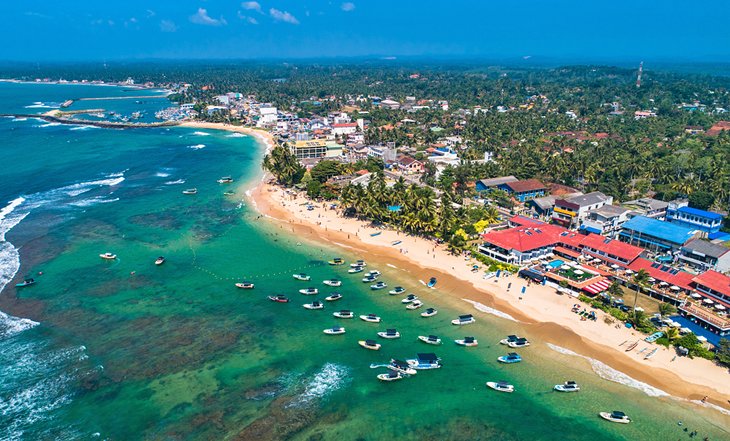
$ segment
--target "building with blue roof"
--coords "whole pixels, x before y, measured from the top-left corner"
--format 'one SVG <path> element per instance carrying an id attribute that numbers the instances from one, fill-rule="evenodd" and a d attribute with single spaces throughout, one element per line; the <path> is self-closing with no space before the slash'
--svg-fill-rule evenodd
<path id="1" fill-rule="evenodd" d="M 655 252 L 677 252 L 684 245 L 692 239 L 699 236 L 699 232 L 695 229 L 643 216 L 637 216 L 624 223 L 619 234 L 619 239 L 625 242 L 642 247 Z"/>
<path id="2" fill-rule="evenodd" d="M 689 207 L 686 201 L 681 202 L 673 202 L 669 204 L 666 214 L 666 220 L 675 224 L 703 231 L 708 234 L 717 233 L 720 229 L 723 222 L 724 216 L 720 214 L 712 212 Z"/>

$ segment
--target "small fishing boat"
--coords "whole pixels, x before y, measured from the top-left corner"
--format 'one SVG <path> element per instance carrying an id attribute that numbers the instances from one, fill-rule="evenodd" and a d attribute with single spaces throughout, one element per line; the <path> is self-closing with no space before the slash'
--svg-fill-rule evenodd
<path id="1" fill-rule="evenodd" d="M 360 315 L 359 318 L 364 321 L 372 323 L 380 323 L 382 319 L 378 316 L 374 314 L 368 314 L 366 315 Z"/>
<path id="2" fill-rule="evenodd" d="M 358 267 L 363 268 L 367 266 L 367 263 L 363 260 L 358 260 L 355 262 L 350 264 L 350 267 L 353 268 Z"/>
<path id="3" fill-rule="evenodd" d="M 497 358 L 498 361 L 502 363 L 509 364 L 517 363 L 522 361 L 522 359 L 520 355 L 516 353 L 509 353 L 506 355 L 504 355 Z"/>
<path id="4" fill-rule="evenodd" d="M 469 347 L 473 347 L 478 345 L 478 341 L 473 337 L 464 337 L 464 339 L 460 339 L 454 340 L 457 345 L 459 345 Z"/>
<path id="5" fill-rule="evenodd" d="M 30 286 L 36 283 L 36 281 L 32 278 L 26 278 L 24 281 L 19 283 L 15 285 L 18 289 L 19 288 Z"/>
<path id="6" fill-rule="evenodd" d="M 462 315 L 458 317 L 458 318 L 451 321 L 452 325 L 458 325 L 458 326 L 470 324 L 475 323 L 475 321 L 474 317 L 470 314 L 466 315 Z"/>
<path id="7" fill-rule="evenodd" d="M 98 255 L 103 259 L 108 260 L 115 260 L 117 257 L 117 255 L 109 252 Z"/>
<path id="8" fill-rule="evenodd" d="M 334 266 L 342 265 L 346 262 L 342 259 L 344 258 L 336 257 L 329 261 L 328 260 L 328 264 Z"/>
<path id="9" fill-rule="evenodd" d="M 497 391 L 502 392 L 510 393 L 514 392 L 514 386 L 504 381 L 500 381 L 496 382 L 488 382 L 486 383 L 487 387 Z"/>
<path id="10" fill-rule="evenodd" d="M 325 298 L 326 301 L 335 301 L 340 299 L 343 297 L 342 294 L 338 293 L 334 293 L 326 297 Z"/>
<path id="11" fill-rule="evenodd" d="M 166 261 L 165 257 L 161 256 L 155 260 L 155 265 L 162 265 Z"/>
<path id="12" fill-rule="evenodd" d="M 507 337 L 501 340 L 500 339 L 500 344 L 507 345 L 511 342 L 513 342 L 521 338 L 515 335 L 508 335 Z"/>
<path id="13" fill-rule="evenodd" d="M 360 346 L 366 349 L 375 350 L 379 350 L 381 347 L 381 345 L 373 340 L 361 340 L 357 342 Z"/>
<path id="14" fill-rule="evenodd" d="M 556 385 L 554 386 L 554 390 L 561 392 L 575 392 L 580 391 L 580 388 L 578 384 L 574 381 L 566 381 L 565 383 Z"/>
<path id="15" fill-rule="evenodd" d="M 226 184 L 234 182 L 233 178 L 229 176 L 225 176 L 217 180 L 218 183 L 221 184 Z"/>
<path id="16" fill-rule="evenodd" d="M 411 304 L 406 305 L 406 309 L 410 310 L 414 310 L 419 308 L 423 306 L 424 305 L 422 301 L 418 300 L 416 300 L 410 303 Z"/>
<path id="17" fill-rule="evenodd" d="M 380 235 L 383 233 L 379 231 L 378 232 L 372 233 L 370 235 L 371 237 L 375 237 Z"/>
<path id="18" fill-rule="evenodd" d="M 364 269 L 365 268 L 360 266 L 356 266 L 354 267 L 350 267 L 352 268 L 348 269 L 348 273 L 353 274 L 362 272 Z"/>
<path id="19" fill-rule="evenodd" d="M 625 352 L 627 352 L 631 351 L 637 347 L 639 343 L 639 341 L 636 341 L 628 346 L 625 350 Z"/>
<path id="20" fill-rule="evenodd" d="M 367 275 L 361 279 L 363 283 L 371 283 L 376 281 L 378 277 L 367 274 L 369 275 Z"/>
<path id="21" fill-rule="evenodd" d="M 659 348 L 656 348 L 654 349 L 646 355 L 645 354 L 644 360 L 649 359 L 655 355 L 657 353 L 658 349 Z"/>
<path id="22" fill-rule="evenodd" d="M 410 294 L 405 298 L 400 301 L 404 304 L 407 304 L 412 302 L 418 300 L 418 298 L 417 296 L 413 294 Z"/>
<path id="23" fill-rule="evenodd" d="M 387 285 L 385 282 L 381 281 L 377 282 L 377 283 L 370 285 L 370 289 L 373 290 L 379 290 L 383 289 L 387 287 Z"/>
<path id="24" fill-rule="evenodd" d="M 377 270 L 372 270 L 367 273 L 367 274 L 373 277 L 378 278 L 380 275 L 381 277 L 381 272 Z"/>
<path id="25" fill-rule="evenodd" d="M 508 342 L 507 346 L 508 345 L 510 348 L 523 348 L 529 346 L 530 346 L 530 342 L 527 339 L 523 338 L 519 338 L 514 341 Z"/>
<path id="26" fill-rule="evenodd" d="M 658 339 L 662 337 L 665 334 L 662 332 L 657 332 L 655 333 L 654 333 L 648 337 L 645 338 L 645 341 L 650 343 L 654 342 Z"/>
<path id="27" fill-rule="evenodd" d="M 377 376 L 378 380 L 387 382 L 400 380 L 400 379 L 404 378 L 401 374 L 400 372 L 395 371 L 391 370 L 390 372 L 379 374 Z"/>
<path id="28" fill-rule="evenodd" d="M 430 288 L 436 287 L 435 286 L 437 282 L 437 278 L 436 277 L 432 277 L 429 279 L 429 283 L 428 281 L 427 286 Z"/>
<path id="29" fill-rule="evenodd" d="M 407 359 L 406 361 L 413 369 L 420 370 L 424 370 L 437 369 L 442 367 L 440 361 L 442 360 L 433 353 L 418 353 L 416 359 Z"/>
<path id="30" fill-rule="evenodd" d="M 234 195 L 235 193 L 234 191 L 230 190 L 223 192 L 224 195 Z"/>
<path id="31" fill-rule="evenodd" d="M 396 246 L 402 243 L 402 241 L 398 240 L 391 242 L 392 247 L 393 246 Z"/>
<path id="32" fill-rule="evenodd" d="M 396 339 L 401 337 L 400 333 L 395 329 L 388 329 L 385 331 L 381 331 L 377 333 L 378 336 L 382 338 L 389 339 Z"/>
<path id="33" fill-rule="evenodd" d="M 418 336 L 418 339 L 423 342 L 429 344 L 436 345 L 440 345 L 442 340 L 438 337 L 434 335 L 430 335 L 428 336 Z"/>
<path id="34" fill-rule="evenodd" d="M 387 368 L 393 371 L 395 371 L 405 375 L 416 375 L 417 371 L 409 365 L 406 361 L 394 359 L 391 359 L 391 361 Z"/>
<path id="35" fill-rule="evenodd" d="M 190 188 L 192 189 L 187 189 L 182 191 L 182 194 L 187 195 L 193 195 L 197 194 L 197 189 L 195 188 Z"/>
<path id="36" fill-rule="evenodd" d="M 302 306 L 306 309 L 313 310 L 319 310 L 324 308 L 324 305 L 319 301 L 313 301 L 312 303 L 305 304 Z"/>
<path id="37" fill-rule="evenodd" d="M 235 284 L 236 287 L 242 289 L 252 289 L 254 288 L 254 284 L 251 282 L 241 282 Z"/>
<path id="38" fill-rule="evenodd" d="M 309 288 L 300 289 L 299 292 L 300 293 L 304 295 L 314 295 L 318 294 L 318 289 L 313 287 L 309 287 Z"/>
<path id="39" fill-rule="evenodd" d="M 324 329 L 323 333 L 329 335 L 340 335 L 345 333 L 346 332 L 344 327 L 336 326 L 333 327 L 328 329 Z"/>
<path id="40" fill-rule="evenodd" d="M 346 310 L 342 310 L 333 313 L 333 316 L 337 318 L 347 319 L 351 319 L 354 317 L 354 313 L 352 311 Z"/>
<path id="41" fill-rule="evenodd" d="M 436 309 L 432 308 L 427 308 L 425 311 L 420 314 L 422 318 L 423 317 L 426 318 L 434 316 L 439 312 Z"/>
<path id="42" fill-rule="evenodd" d="M 300 281 L 308 281 L 312 278 L 308 275 L 303 273 L 296 273 L 298 274 L 293 274 L 293 278 Z"/>
<path id="43" fill-rule="evenodd" d="M 610 412 L 600 412 L 599 415 L 602 418 L 608 421 L 615 422 L 613 423 L 627 424 L 631 422 L 630 418 L 623 412 L 619 411 L 614 411 Z"/>
<path id="44" fill-rule="evenodd" d="M 274 302 L 283 303 L 287 303 L 290 301 L 289 300 L 286 296 L 282 295 L 270 295 L 272 296 L 268 296 L 268 299 Z"/>
<path id="45" fill-rule="evenodd" d="M 336 279 L 329 279 L 323 281 L 323 284 L 333 287 L 337 287 L 341 286 L 342 282 L 340 280 Z"/>
<path id="46" fill-rule="evenodd" d="M 388 292 L 391 295 L 398 295 L 406 291 L 405 287 L 397 286 Z"/>

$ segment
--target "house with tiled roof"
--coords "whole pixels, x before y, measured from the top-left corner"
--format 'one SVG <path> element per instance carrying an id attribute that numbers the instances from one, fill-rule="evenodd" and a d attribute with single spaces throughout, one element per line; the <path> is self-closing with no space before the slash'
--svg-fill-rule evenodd
<path id="1" fill-rule="evenodd" d="M 500 185 L 510 182 L 514 182 L 519 180 L 514 176 L 505 176 L 501 177 L 498 177 L 486 179 L 481 179 L 476 182 L 476 191 L 486 191 L 497 188 Z"/>
<path id="2" fill-rule="evenodd" d="M 716 136 L 720 134 L 721 132 L 730 130 L 730 121 L 719 121 L 704 133 L 708 136 Z"/>
<path id="3" fill-rule="evenodd" d="M 536 179 L 528 179 L 526 180 L 521 180 L 503 183 L 497 186 L 498 188 L 507 192 L 508 194 L 521 202 L 524 202 L 535 198 L 544 196 L 547 192 L 547 188 L 543 183 Z"/>

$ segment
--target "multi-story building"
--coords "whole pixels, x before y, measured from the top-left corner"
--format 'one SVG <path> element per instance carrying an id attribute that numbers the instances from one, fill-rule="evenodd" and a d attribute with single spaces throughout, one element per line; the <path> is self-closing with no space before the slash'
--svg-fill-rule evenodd
<path id="1" fill-rule="evenodd" d="M 657 219 L 664 219 L 669 202 L 667 202 L 650 198 L 641 198 L 639 199 L 625 202 L 621 204 L 624 207 L 630 209 L 630 210 L 646 217 Z"/>
<path id="2" fill-rule="evenodd" d="M 589 210 L 586 216 L 582 221 L 579 229 L 589 232 L 615 238 L 620 230 L 622 225 L 629 219 L 630 210 L 621 206 L 613 205 L 605 205 L 593 210 Z"/>
<path id="3" fill-rule="evenodd" d="M 296 141 L 289 144 L 291 152 L 298 159 L 308 159 L 331 158 L 341 156 L 343 147 L 342 145 L 324 140 L 306 140 L 304 141 Z"/>
<path id="4" fill-rule="evenodd" d="M 537 179 L 528 179 L 526 180 L 521 180 L 503 183 L 497 186 L 498 188 L 507 192 L 508 194 L 521 202 L 525 202 L 534 198 L 543 196 L 546 194 L 547 190 L 546 186 Z"/>
<path id="5" fill-rule="evenodd" d="M 597 209 L 605 205 L 609 205 L 613 202 L 613 198 L 600 192 L 592 192 L 587 194 L 569 197 L 562 199 L 556 199 L 552 215 L 552 219 L 554 223 L 559 224 L 567 228 L 577 228 L 587 216 L 589 211 Z"/>
<path id="6" fill-rule="evenodd" d="M 724 217 L 723 215 L 716 213 L 689 207 L 687 201 L 674 201 L 669 203 L 666 213 L 666 220 L 675 224 L 680 225 L 702 231 L 708 234 L 718 232 L 722 225 Z"/>
<path id="7" fill-rule="evenodd" d="M 625 242 L 646 248 L 652 251 L 676 253 L 684 245 L 689 241 L 699 235 L 698 231 L 693 229 L 643 216 L 636 216 L 624 223 L 618 238 Z"/>
<path id="8" fill-rule="evenodd" d="M 692 267 L 702 271 L 712 269 L 721 272 L 730 271 L 730 248 L 701 239 L 696 239 L 689 242 L 681 248 L 677 258 L 682 262 Z"/>

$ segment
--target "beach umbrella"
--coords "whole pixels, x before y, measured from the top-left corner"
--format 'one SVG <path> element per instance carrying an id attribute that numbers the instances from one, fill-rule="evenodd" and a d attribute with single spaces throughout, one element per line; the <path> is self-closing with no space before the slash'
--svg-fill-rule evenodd
<path id="1" fill-rule="evenodd" d="M 706 337 L 702 336 L 697 336 L 697 340 L 704 343 L 708 341 Z"/>
<path id="2" fill-rule="evenodd" d="M 719 310 L 724 310 L 726 309 L 725 306 L 718 304 L 714 306 L 716 307 L 715 308 Z"/>
<path id="3" fill-rule="evenodd" d="M 670 285 L 666 282 L 662 281 L 661 283 L 660 281 L 660 286 L 665 286 Z"/>
<path id="4" fill-rule="evenodd" d="M 688 328 L 684 327 L 683 327 L 680 329 L 680 333 L 684 334 L 688 334 L 693 332 Z"/>
<path id="5" fill-rule="evenodd" d="M 580 275 L 584 274 L 585 273 L 581 270 L 575 270 L 574 272 L 575 274 Z"/>
<path id="6" fill-rule="evenodd" d="M 708 304 L 714 304 L 714 301 L 710 300 L 712 299 L 706 298 L 703 301 L 703 303 Z"/>
<path id="7" fill-rule="evenodd" d="M 615 269 L 619 269 L 620 268 L 618 264 L 613 264 L 612 263 L 611 268 Z"/>
<path id="8" fill-rule="evenodd" d="M 690 294 L 692 295 L 690 296 L 695 299 L 698 299 L 702 297 L 700 294 L 695 292 L 695 293 Z"/>
<path id="9" fill-rule="evenodd" d="M 633 271 L 629 269 L 628 268 L 625 272 L 625 273 L 631 275 L 629 274 L 633 274 Z"/>
<path id="10" fill-rule="evenodd" d="M 671 286 L 670 289 L 674 291 L 678 291 L 682 289 L 681 288 L 675 285 Z"/>
<path id="11" fill-rule="evenodd" d="M 672 327 L 676 328 L 680 328 L 681 326 L 681 324 L 677 322 L 673 322 L 669 325 Z"/>
<path id="12" fill-rule="evenodd" d="M 635 307 L 635 309 L 634 307 L 635 311 L 642 312 L 644 311 L 644 309 L 640 307 Z"/>
<path id="13" fill-rule="evenodd" d="M 561 269 L 566 270 L 570 269 L 571 267 L 568 265 L 563 265 L 562 264 Z"/>
<path id="14" fill-rule="evenodd" d="M 656 280 L 655 278 L 651 277 L 650 278 L 649 276 L 648 281 L 651 283 L 655 282 Z"/>

